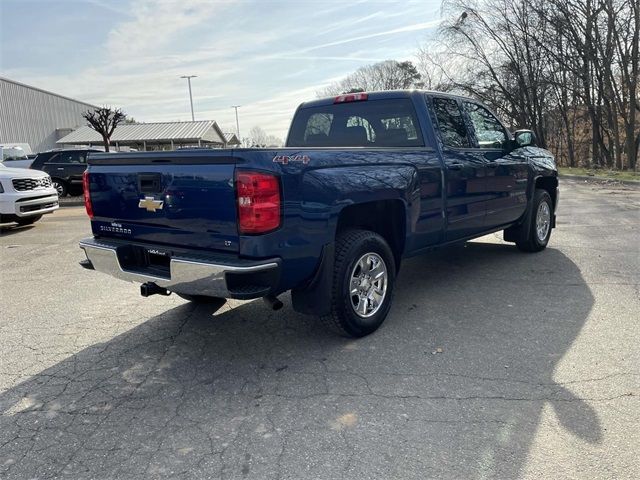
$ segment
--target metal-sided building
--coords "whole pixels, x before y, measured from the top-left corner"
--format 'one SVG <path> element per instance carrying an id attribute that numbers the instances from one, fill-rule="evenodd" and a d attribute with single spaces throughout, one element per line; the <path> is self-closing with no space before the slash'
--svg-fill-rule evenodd
<path id="1" fill-rule="evenodd" d="M 96 106 L 14 81 L 0 76 L 0 144 L 21 143 L 28 143 L 33 152 L 39 152 L 59 147 L 55 142 L 86 123 L 81 114 L 88 110 L 97 108 Z"/>
<path id="2" fill-rule="evenodd" d="M 234 134 L 225 134 L 214 120 L 202 120 L 200 121 L 148 123 L 127 123 L 121 124 L 116 127 L 110 140 L 110 144 L 116 151 L 126 147 L 141 151 L 154 150 L 172 150 L 176 148 L 190 147 L 229 148 L 240 146 L 240 142 Z M 94 130 L 87 126 L 82 126 L 57 141 L 58 146 L 103 146 L 102 137 Z"/>

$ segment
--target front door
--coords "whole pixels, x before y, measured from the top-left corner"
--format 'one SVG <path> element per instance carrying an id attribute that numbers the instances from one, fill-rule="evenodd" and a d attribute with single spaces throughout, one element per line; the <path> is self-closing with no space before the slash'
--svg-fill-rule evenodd
<path id="1" fill-rule="evenodd" d="M 442 142 L 442 153 L 445 166 L 446 206 L 447 226 L 445 241 L 450 241 L 472 236 L 483 230 L 486 198 L 486 182 L 485 171 L 486 159 L 475 151 L 458 100 L 450 97 L 432 97 L 432 106 L 437 122 L 437 129 Z"/>
<path id="2" fill-rule="evenodd" d="M 509 133 L 493 113 L 483 106 L 471 101 L 463 101 L 463 106 L 473 130 L 474 146 L 479 154 L 486 160 L 486 213 L 484 222 L 486 230 L 514 222 L 524 214 L 527 203 L 526 195 L 528 178 L 528 162 L 521 149 L 512 150 Z"/>

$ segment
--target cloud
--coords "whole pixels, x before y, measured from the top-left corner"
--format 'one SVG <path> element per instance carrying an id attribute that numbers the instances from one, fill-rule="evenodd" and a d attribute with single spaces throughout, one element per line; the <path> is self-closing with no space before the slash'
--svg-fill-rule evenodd
<path id="1" fill-rule="evenodd" d="M 107 48 L 112 59 L 116 59 L 144 54 L 157 51 L 161 48 L 169 45 L 174 35 L 179 32 L 205 22 L 214 14 L 231 5 L 232 1 L 198 0 L 134 0 L 130 7 L 131 14 L 134 18 L 121 24 L 110 32 L 107 43 Z"/>
<path id="2" fill-rule="evenodd" d="M 267 134 L 274 135 L 284 140 L 294 113 L 299 104 L 315 97 L 317 91 L 329 85 L 334 79 L 330 79 L 318 84 L 280 93 L 265 99 L 244 104 L 239 108 L 240 130 L 241 136 L 245 137 L 253 126 L 261 126 Z M 235 132 L 235 111 L 230 107 L 223 109 L 206 110 L 199 113 L 202 118 L 215 118 L 225 131 Z"/>
<path id="3" fill-rule="evenodd" d="M 296 51 L 295 53 L 303 53 L 354 42 L 380 37 L 394 35 L 400 33 L 410 32 L 431 29 L 438 26 L 442 21 L 439 19 L 433 21 L 417 23 L 411 25 L 374 33 L 352 37 L 335 41 L 313 46 Z"/>
<path id="4" fill-rule="evenodd" d="M 247 133 L 252 126 L 261 126 L 267 133 L 285 137 L 290 119 L 299 103 L 314 98 L 319 90 L 363 65 L 390 58 L 405 59 L 411 52 L 407 42 L 417 38 L 420 33 L 438 25 L 438 21 L 419 21 L 433 18 L 432 9 L 422 2 L 351 2 L 312 2 L 313 9 L 303 2 L 224 0 L 133 0 L 129 1 L 91 0 L 92 11 L 97 11 L 112 22 L 111 30 L 102 37 L 89 37 L 86 41 L 103 42 L 91 51 L 99 53 L 85 59 L 85 67 L 71 71 L 38 62 L 6 66 L 3 73 L 11 78 L 91 103 L 118 106 L 140 121 L 190 120 L 186 81 L 179 78 L 183 74 L 198 75 L 193 81 L 194 105 L 197 119 L 214 119 L 229 131 L 235 130 L 235 116 L 230 104 L 242 104 L 240 111 L 241 133 Z M 56 9 L 51 9 L 51 16 L 59 14 Z"/>

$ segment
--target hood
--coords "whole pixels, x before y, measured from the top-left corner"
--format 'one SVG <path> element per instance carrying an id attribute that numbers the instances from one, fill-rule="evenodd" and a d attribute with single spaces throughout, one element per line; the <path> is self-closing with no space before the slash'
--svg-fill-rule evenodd
<path id="1" fill-rule="evenodd" d="M 7 167 L 0 163 L 0 178 L 44 178 L 50 176 L 46 173 L 38 170 L 33 170 L 25 168 L 13 168 Z"/>

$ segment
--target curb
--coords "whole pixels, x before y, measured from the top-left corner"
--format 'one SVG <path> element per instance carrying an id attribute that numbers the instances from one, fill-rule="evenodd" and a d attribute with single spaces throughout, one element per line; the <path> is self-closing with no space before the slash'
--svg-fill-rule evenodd
<path id="1" fill-rule="evenodd" d="M 66 197 L 68 198 L 59 199 L 59 206 L 60 208 L 67 207 L 71 207 L 84 206 L 84 199 L 81 197 L 72 197 L 70 198 Z"/>
<path id="2" fill-rule="evenodd" d="M 594 181 L 619 184 L 629 186 L 640 186 L 640 181 L 632 180 L 619 180 L 605 177 L 593 176 L 572 175 L 560 174 L 559 177 L 560 179 L 579 180 L 590 181 L 594 182 Z"/>

